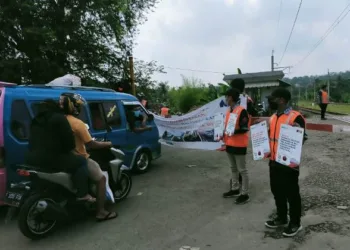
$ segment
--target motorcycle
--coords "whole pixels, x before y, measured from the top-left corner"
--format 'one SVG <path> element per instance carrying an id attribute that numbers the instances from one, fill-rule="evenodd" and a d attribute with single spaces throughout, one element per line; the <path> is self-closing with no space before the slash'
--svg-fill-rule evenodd
<path id="1" fill-rule="evenodd" d="M 42 238 L 53 232 L 60 223 L 71 221 L 75 219 L 81 218 L 92 213 L 96 210 L 96 203 L 92 203 L 87 201 L 78 201 L 75 194 L 75 190 L 69 174 L 62 172 L 54 173 L 31 166 L 25 165 L 20 165 L 16 173 L 22 176 L 27 177 L 28 181 L 24 181 L 17 184 L 12 184 L 6 194 L 5 198 L 5 202 L 13 208 L 19 208 L 18 223 L 19 228 L 23 235 L 34 240 Z M 109 161 L 107 168 L 109 184 L 116 202 L 121 201 L 127 197 L 132 187 L 132 180 L 129 168 L 123 165 L 125 154 L 120 150 L 113 148 L 109 151 L 114 158 Z M 90 185 L 92 190 L 95 189 L 94 185 Z"/>

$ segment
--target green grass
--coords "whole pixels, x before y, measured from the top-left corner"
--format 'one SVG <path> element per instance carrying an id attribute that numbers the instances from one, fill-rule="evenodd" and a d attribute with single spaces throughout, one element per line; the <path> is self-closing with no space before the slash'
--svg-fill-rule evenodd
<path id="1" fill-rule="evenodd" d="M 348 104 L 338 104 L 336 103 L 332 104 L 332 103 L 328 105 L 327 110 L 327 111 L 341 113 L 346 114 L 350 114 L 350 105 Z M 313 107 L 311 101 L 299 101 L 298 104 L 300 107 L 311 108 L 318 110 L 320 110 L 320 109 L 317 103 Z"/>

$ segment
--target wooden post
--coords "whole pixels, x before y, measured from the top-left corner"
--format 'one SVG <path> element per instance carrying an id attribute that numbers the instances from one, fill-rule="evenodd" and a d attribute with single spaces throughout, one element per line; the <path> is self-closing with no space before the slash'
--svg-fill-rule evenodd
<path id="1" fill-rule="evenodd" d="M 134 68 L 133 57 L 131 56 L 129 56 L 129 61 L 130 73 L 130 77 L 131 85 L 132 93 L 135 97 L 136 95 L 136 91 L 134 79 Z"/>

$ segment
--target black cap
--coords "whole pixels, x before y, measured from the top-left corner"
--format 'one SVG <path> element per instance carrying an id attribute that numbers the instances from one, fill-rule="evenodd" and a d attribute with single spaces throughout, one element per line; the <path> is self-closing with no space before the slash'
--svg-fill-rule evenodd
<path id="1" fill-rule="evenodd" d="M 231 87 L 234 88 L 238 89 L 240 92 L 241 93 L 243 92 L 245 87 L 245 83 L 244 79 L 240 78 L 235 78 L 237 79 L 233 79 L 230 84 Z"/>
<path id="2" fill-rule="evenodd" d="M 276 98 L 282 98 L 287 102 L 289 102 L 291 99 L 291 95 L 290 91 L 286 88 L 281 87 L 276 89 L 271 93 L 272 94 L 268 96 L 267 99 Z"/>
<path id="3" fill-rule="evenodd" d="M 232 99 L 235 101 L 238 101 L 239 99 L 240 94 L 239 90 L 234 88 L 231 88 L 227 90 L 225 94 L 225 96 L 229 96 L 233 98 Z"/>

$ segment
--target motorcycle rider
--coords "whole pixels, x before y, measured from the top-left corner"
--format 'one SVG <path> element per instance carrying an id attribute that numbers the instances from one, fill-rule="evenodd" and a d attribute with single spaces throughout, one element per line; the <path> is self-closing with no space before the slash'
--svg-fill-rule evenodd
<path id="1" fill-rule="evenodd" d="M 97 186 L 97 212 L 96 217 L 97 221 L 103 221 L 113 219 L 119 215 L 115 212 L 110 212 L 106 210 L 104 206 L 106 198 L 106 177 L 104 176 L 99 164 L 90 158 L 86 150 L 86 146 L 92 149 L 112 148 L 112 142 L 100 142 L 93 140 L 91 136 L 85 123 L 76 117 L 79 115 L 81 108 L 86 102 L 84 98 L 80 95 L 75 93 L 62 93 L 60 97 L 60 106 L 66 116 L 69 123 L 72 129 L 74 134 L 76 147 L 75 146 L 74 152 L 78 155 L 85 157 L 87 160 L 87 165 L 89 173 L 90 178 L 95 182 Z"/>
<path id="2" fill-rule="evenodd" d="M 40 168 L 55 172 L 66 172 L 72 175 L 72 181 L 76 187 L 78 200 L 82 200 L 92 202 L 97 201 L 88 192 L 88 179 L 87 162 L 85 158 L 81 156 L 73 154 L 72 151 L 75 147 L 74 135 L 66 118 L 61 112 L 56 102 L 50 98 L 42 102 L 39 107 L 39 111 L 32 121 L 30 129 L 29 146 L 29 151 L 26 157 L 26 164 L 40 167 Z"/>

